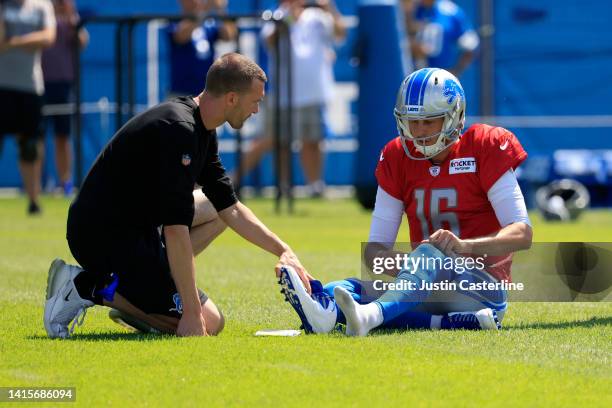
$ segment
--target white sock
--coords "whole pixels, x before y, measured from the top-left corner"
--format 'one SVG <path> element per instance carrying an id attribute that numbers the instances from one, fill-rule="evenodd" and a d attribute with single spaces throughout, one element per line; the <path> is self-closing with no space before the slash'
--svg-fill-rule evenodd
<path id="1" fill-rule="evenodd" d="M 376 327 L 380 326 L 383 322 L 384 318 L 380 306 L 376 303 L 370 303 L 365 305 L 361 305 L 361 309 L 362 315 L 365 321 L 369 331 Z"/>
<path id="2" fill-rule="evenodd" d="M 371 303 L 364 305 L 360 305 L 354 301 L 346 289 L 337 286 L 334 290 L 334 295 L 337 304 L 344 314 L 346 318 L 346 334 L 350 336 L 365 336 L 374 328 L 379 326 L 384 320 L 380 307 L 375 303 Z"/>

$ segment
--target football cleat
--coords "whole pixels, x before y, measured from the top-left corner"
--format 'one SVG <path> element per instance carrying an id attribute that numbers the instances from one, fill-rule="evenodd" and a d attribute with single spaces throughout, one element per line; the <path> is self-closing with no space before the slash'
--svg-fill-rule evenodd
<path id="1" fill-rule="evenodd" d="M 333 299 L 324 292 L 320 281 L 310 281 L 313 294 L 309 294 L 297 273 L 292 267 L 284 266 L 281 269 L 279 283 L 281 286 L 281 292 L 284 296 L 286 301 L 289 302 L 300 318 L 302 322 L 302 327 L 307 334 L 314 333 L 327 333 L 333 330 L 336 324 L 337 312 L 337 308 Z"/>
<path id="2" fill-rule="evenodd" d="M 46 332 L 50 338 L 68 338 L 73 332 L 76 325 L 82 326 L 87 309 L 95 304 L 91 301 L 87 300 L 80 297 L 74 284 L 74 278 L 83 271 L 79 266 L 67 265 L 62 259 L 55 259 L 49 268 L 46 293 L 46 300 L 44 312 L 44 324 Z M 68 327 L 71 321 L 72 325 Z"/>
<path id="3" fill-rule="evenodd" d="M 443 317 L 442 328 L 453 329 L 478 330 L 501 330 L 501 324 L 495 311 L 489 308 L 486 308 L 481 310 L 473 312 L 459 312 L 449 313 Z"/>

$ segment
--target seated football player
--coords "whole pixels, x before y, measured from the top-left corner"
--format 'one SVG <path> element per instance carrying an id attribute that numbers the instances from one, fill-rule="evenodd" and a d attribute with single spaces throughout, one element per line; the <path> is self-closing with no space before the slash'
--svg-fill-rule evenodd
<path id="1" fill-rule="evenodd" d="M 414 72 L 403 80 L 394 110 L 399 136 L 388 142 L 381 152 L 376 171 L 378 188 L 365 255 L 366 264 L 374 259 L 394 258 L 398 253 L 393 249 L 404 212 L 407 216 L 412 250 L 403 266 L 389 274 L 395 274 L 393 290 L 382 291 L 374 280 L 347 279 L 322 285 L 316 281 L 311 283 L 312 296 L 306 290 L 291 267 L 282 268 L 280 283 L 285 296 L 299 315 L 306 332 L 322 333 L 331 331 L 338 322 L 346 324 L 346 335 L 365 336 L 375 328 L 499 329 L 507 306 L 507 293 L 505 284 L 511 281 L 512 252 L 531 247 L 532 230 L 525 203 L 514 170 L 528 156 L 515 136 L 506 129 L 476 123 L 464 131 L 466 104 L 464 91 L 457 78 L 445 70 L 434 68 L 425 68 Z M 448 268 L 444 260 L 472 259 L 472 265 Z M 419 258 L 441 262 L 418 262 Z"/>

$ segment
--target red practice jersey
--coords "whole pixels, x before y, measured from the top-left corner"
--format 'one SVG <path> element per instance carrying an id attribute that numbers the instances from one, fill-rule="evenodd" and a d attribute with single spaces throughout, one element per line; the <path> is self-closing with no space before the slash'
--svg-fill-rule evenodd
<path id="1" fill-rule="evenodd" d="M 487 193 L 494 183 L 506 172 L 519 166 L 526 159 L 527 154 L 513 133 L 505 129 L 476 123 L 464 133 L 459 141 L 449 148 L 450 152 L 446 159 L 438 165 L 434 165 L 428 160 L 414 160 L 407 157 L 399 137 L 392 140 L 383 148 L 376 171 L 376 176 L 379 186 L 390 195 L 404 203 L 410 231 L 410 240 L 414 245 L 427 238 L 438 229 L 450 230 L 461 239 L 480 237 L 498 232 L 501 228 L 494 211 L 487 197 Z M 488 272 L 500 280 L 510 280 L 511 255 L 490 257 L 485 258 Z M 420 155 L 409 141 L 406 145 L 410 150 L 411 155 L 416 157 Z"/>

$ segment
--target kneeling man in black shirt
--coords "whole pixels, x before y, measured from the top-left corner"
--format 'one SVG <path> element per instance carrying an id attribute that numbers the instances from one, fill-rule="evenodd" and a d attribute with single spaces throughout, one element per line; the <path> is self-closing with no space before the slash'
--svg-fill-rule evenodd
<path id="1" fill-rule="evenodd" d="M 45 330 L 50 337 L 68 338 L 77 324 L 81 325 L 87 308 L 96 304 L 108 306 L 157 330 L 184 336 L 217 334 L 222 330 L 224 321 L 219 309 L 196 285 L 194 257 L 228 226 L 246 239 L 278 257 L 277 275 L 282 264 L 293 265 L 308 288 L 310 276 L 289 246 L 265 226 L 247 207 L 237 200 L 232 184 L 219 158 L 216 128 L 227 122 L 235 129 L 240 129 L 251 115 L 257 113 L 264 94 L 265 74 L 257 64 L 240 54 L 232 53 L 219 58 L 208 71 L 205 90 L 196 97 L 180 97 L 158 105 L 133 118 L 117 132 L 95 161 L 69 211 L 67 226 L 67 239 L 71 252 L 82 268 L 66 264 L 57 258 L 49 269 L 44 317 Z M 197 184 L 202 190 L 193 190 Z"/>

